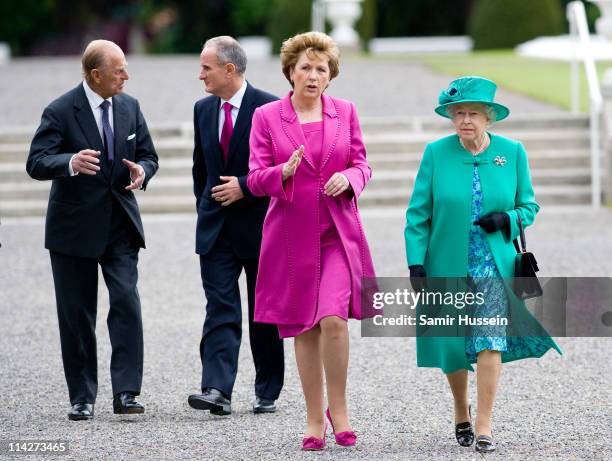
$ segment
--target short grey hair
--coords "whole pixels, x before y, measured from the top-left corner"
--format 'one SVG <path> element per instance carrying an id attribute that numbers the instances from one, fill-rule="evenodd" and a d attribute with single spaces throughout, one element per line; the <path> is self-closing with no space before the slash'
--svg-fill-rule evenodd
<path id="1" fill-rule="evenodd" d="M 204 44 L 203 49 L 209 46 L 214 46 L 216 50 L 216 55 L 220 64 L 223 65 L 230 63 L 235 65 L 237 73 L 241 75 L 245 73 L 247 64 L 247 57 L 244 50 L 237 40 L 230 36 L 218 36 L 207 40 Z"/>
<path id="2" fill-rule="evenodd" d="M 109 61 L 109 54 L 114 50 L 124 53 L 115 42 L 100 39 L 91 41 L 87 46 L 82 56 L 82 74 L 84 78 L 88 83 L 92 83 L 93 79 L 91 74 L 94 69 L 100 69 L 108 65 Z"/>
<path id="3" fill-rule="evenodd" d="M 476 103 L 459 103 L 462 104 L 470 104 L 477 105 L 482 107 L 483 111 L 488 119 L 487 125 L 489 126 L 495 122 L 497 118 L 497 114 L 494 108 L 488 104 Z M 445 109 L 452 119 L 455 115 L 456 106 L 460 104 L 452 104 Z"/>

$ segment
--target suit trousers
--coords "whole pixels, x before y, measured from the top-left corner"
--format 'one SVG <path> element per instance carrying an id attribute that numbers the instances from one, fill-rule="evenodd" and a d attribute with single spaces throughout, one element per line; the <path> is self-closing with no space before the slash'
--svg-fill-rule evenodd
<path id="1" fill-rule="evenodd" d="M 255 385 L 255 394 L 261 398 L 276 400 L 280 393 L 284 379 L 284 353 L 282 340 L 275 325 L 253 322 L 254 310 L 255 288 L 258 266 L 258 259 L 241 259 L 236 255 L 222 230 L 215 244 L 209 253 L 200 256 L 201 273 L 204 291 L 207 299 L 206 314 L 200 346 L 200 352 L 202 364 L 202 389 L 215 388 L 231 398 L 237 372 L 239 352 L 242 332 L 242 311 L 238 280 L 243 268 L 246 274 L 248 297 L 248 316 L 250 345 L 256 372 Z"/>
<path id="2" fill-rule="evenodd" d="M 97 350 L 95 333 L 97 309 L 98 265 L 100 265 L 109 294 L 110 307 L 107 322 L 112 349 L 110 369 L 113 395 L 126 391 L 140 393 L 143 370 L 143 332 L 140 300 L 136 285 L 138 277 L 137 268 L 139 245 L 139 239 L 136 229 L 120 204 L 113 199 L 111 230 L 104 253 L 98 258 L 79 257 L 51 251 L 50 255 L 55 288 L 63 364 L 71 403 L 95 403 L 97 392 Z"/>

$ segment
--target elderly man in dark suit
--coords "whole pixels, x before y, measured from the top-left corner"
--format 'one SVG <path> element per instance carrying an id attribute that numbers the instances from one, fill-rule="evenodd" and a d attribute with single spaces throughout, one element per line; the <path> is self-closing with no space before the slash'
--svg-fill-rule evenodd
<path id="1" fill-rule="evenodd" d="M 193 172 L 194 186 L 198 215 L 196 235 L 196 251 L 200 256 L 201 273 L 207 304 L 200 349 L 202 365 L 202 393 L 190 395 L 188 401 L 194 409 L 210 410 L 211 414 L 222 415 L 231 414 L 231 396 L 236 376 L 242 329 L 242 313 L 238 280 L 243 268 L 246 274 L 248 297 L 248 312 L 250 344 L 256 371 L 254 413 L 267 413 L 276 411 L 276 401 L 283 385 L 284 373 L 284 355 L 282 342 L 274 325 L 253 323 L 254 296 L 263 223 L 269 200 L 253 197 L 246 184 L 249 156 L 249 138 L 252 118 L 255 108 L 278 98 L 255 88 L 245 80 L 246 55 L 236 39 L 226 36 L 212 38 L 206 42 L 200 56 L 200 78 L 211 95 L 196 102 L 194 112 L 195 142 Z"/>
<path id="2" fill-rule="evenodd" d="M 144 406 L 135 400 L 141 389 L 143 366 L 143 334 L 140 303 L 137 287 L 137 265 L 139 248 L 144 246 L 143 227 L 133 189 L 143 189 L 158 169 L 158 158 L 137 100 L 123 93 L 124 84 L 128 77 L 125 56 L 115 43 L 104 40 L 95 40 L 88 45 L 82 57 L 83 82 L 48 105 L 43 112 L 41 123 L 33 138 L 26 166 L 29 175 L 36 180 L 52 180 L 46 219 L 45 246 L 49 249 L 55 288 L 63 363 L 72 407 L 68 415 L 69 420 L 87 420 L 93 418 L 97 387 L 97 365 L 95 329 L 97 306 L 98 264 L 101 268 L 109 292 L 110 308 L 107 320 L 112 348 L 110 369 L 113 393 L 113 409 L 115 414 L 138 414 L 144 412 Z"/>

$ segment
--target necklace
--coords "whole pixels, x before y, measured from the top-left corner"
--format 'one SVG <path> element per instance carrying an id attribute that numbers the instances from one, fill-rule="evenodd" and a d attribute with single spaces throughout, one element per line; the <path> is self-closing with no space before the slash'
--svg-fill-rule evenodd
<path id="1" fill-rule="evenodd" d="M 473 151 L 466 147 L 463 141 L 460 137 L 459 139 L 460 143 L 464 149 L 465 149 L 469 152 L 474 156 L 476 156 L 483 152 L 488 146 L 490 142 L 490 139 L 486 133 L 483 133 L 480 146 L 476 151 Z"/>

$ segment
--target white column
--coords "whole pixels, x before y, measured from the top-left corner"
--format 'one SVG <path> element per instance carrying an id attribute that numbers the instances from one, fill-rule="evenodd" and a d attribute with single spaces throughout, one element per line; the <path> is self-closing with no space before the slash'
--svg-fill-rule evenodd
<path id="1" fill-rule="evenodd" d="M 9 44 L 5 42 L 0 42 L 0 65 L 7 64 L 8 64 L 11 58 L 11 50 Z"/>
<path id="2" fill-rule="evenodd" d="M 311 25 L 311 30 L 321 32 L 325 32 L 325 7 L 324 0 L 312 0 Z"/>
<path id="3" fill-rule="evenodd" d="M 361 3 L 364 0 L 324 0 L 326 8 L 326 18 L 331 22 L 332 26 L 331 37 L 335 40 L 339 47 L 350 48 L 359 48 L 359 37 L 354 27 L 362 12 Z"/>

